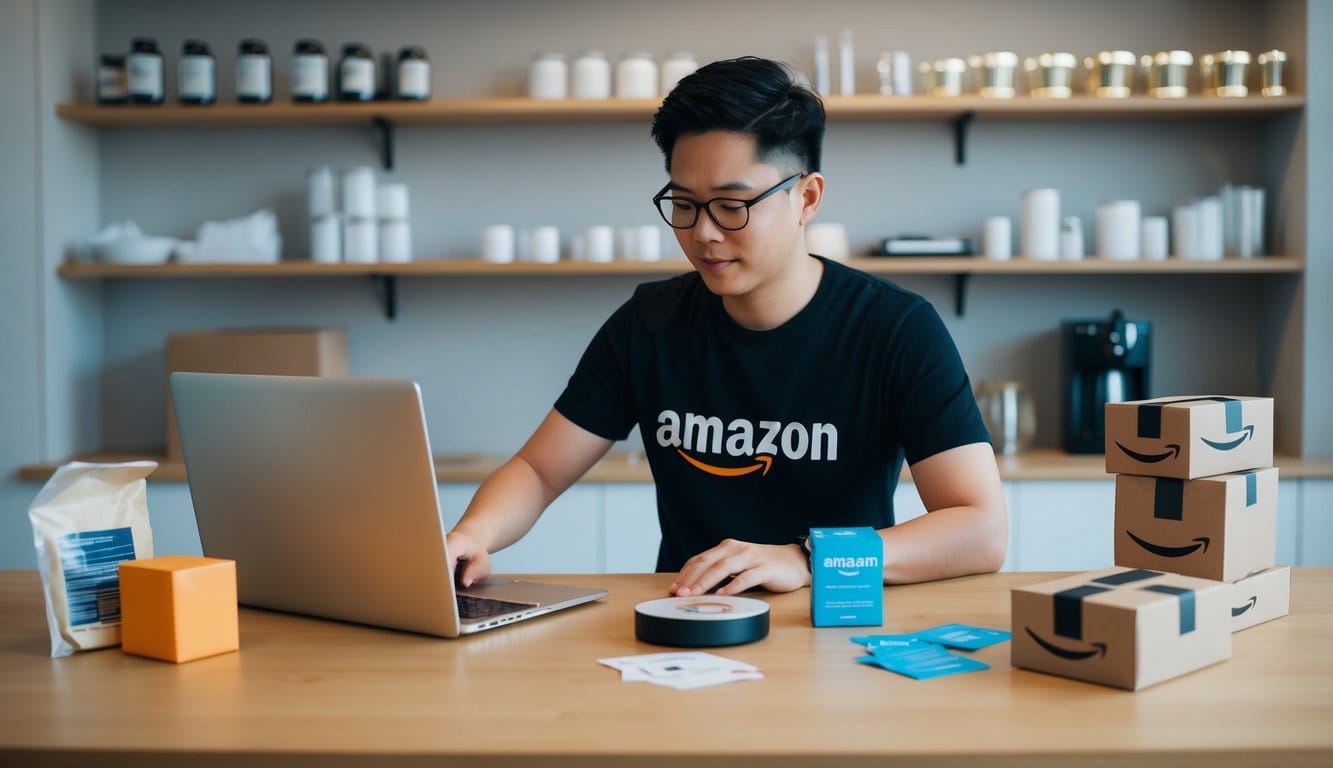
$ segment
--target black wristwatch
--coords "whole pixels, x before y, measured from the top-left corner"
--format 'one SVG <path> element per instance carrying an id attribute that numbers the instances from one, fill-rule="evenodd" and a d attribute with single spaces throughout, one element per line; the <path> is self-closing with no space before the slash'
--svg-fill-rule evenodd
<path id="1" fill-rule="evenodd" d="M 810 536 L 807 534 L 803 534 L 796 537 L 793 542 L 795 544 L 801 548 L 808 558 L 812 555 L 812 548 L 810 542 Z"/>

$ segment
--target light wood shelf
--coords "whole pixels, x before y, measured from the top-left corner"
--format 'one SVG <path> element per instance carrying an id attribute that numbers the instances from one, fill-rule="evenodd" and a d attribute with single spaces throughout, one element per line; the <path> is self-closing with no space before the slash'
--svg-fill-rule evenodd
<path id="1" fill-rule="evenodd" d="M 1001 478 L 1008 481 L 1077 480 L 1104 480 L 1110 477 L 1105 470 L 1104 458 L 1101 454 L 1075 455 L 1052 449 L 1035 449 L 1018 454 L 996 456 Z M 627 484 L 653 483 L 647 459 L 641 453 L 622 451 L 609 454 L 595 465 L 580 481 L 588 483 Z M 489 454 L 460 454 L 435 456 L 436 479 L 442 483 L 480 483 L 508 458 Z M 185 466 L 180 462 L 168 463 L 161 454 L 141 453 L 137 454 L 90 454 L 73 457 L 80 461 L 111 462 L 150 460 L 159 462 L 159 466 L 148 478 L 154 482 L 186 482 Z M 1333 459 L 1303 459 L 1295 457 L 1279 456 L 1274 459 L 1282 478 L 1333 478 Z M 21 467 L 18 473 L 20 480 L 32 482 L 46 481 L 61 463 L 32 464 Z M 910 472 L 905 466 L 900 480 L 911 482 Z"/>
<path id="2" fill-rule="evenodd" d="M 355 124 L 379 118 L 401 124 L 442 124 L 647 121 L 661 104 L 657 99 L 564 100 L 550 101 L 521 98 L 483 98 L 479 99 L 437 99 L 424 102 L 389 102 L 312 104 L 276 103 L 265 105 L 217 104 L 203 107 L 168 104 L 153 106 L 74 104 L 57 105 L 57 116 L 67 121 L 98 127 L 196 127 Z M 1007 100 L 974 96 L 938 97 L 921 95 L 897 97 L 865 94 L 854 96 L 829 96 L 824 99 L 828 119 L 852 121 L 953 119 L 968 113 L 987 118 L 1052 120 L 1103 119 L 1166 119 L 1217 116 L 1262 116 L 1300 110 L 1306 105 L 1304 95 L 1268 97 L 1222 98 L 1198 96 L 1169 100 L 1140 95 L 1126 99 L 1105 99 L 1082 96 L 1066 99 L 1045 99 L 1022 96 Z"/>
<path id="3" fill-rule="evenodd" d="M 475 260 L 427 260 L 398 264 L 319 264 L 306 261 L 286 261 L 274 264 L 193 264 L 131 265 L 65 262 L 59 269 L 60 276 L 73 279 L 295 277 L 383 276 L 607 276 L 622 275 L 647 276 L 679 274 L 690 270 L 689 264 L 681 258 L 656 262 L 561 262 L 553 264 L 525 263 L 496 264 Z M 849 259 L 845 263 L 864 272 L 891 275 L 916 274 L 943 275 L 990 274 L 1063 275 L 1114 274 L 1244 274 L 1301 273 L 1305 263 L 1300 257 L 1272 256 L 1263 258 L 1204 261 L 1170 259 L 1163 261 L 1120 261 L 1092 258 L 1076 261 L 1043 261 L 1020 258 L 1008 261 L 995 261 L 977 257 L 885 257 Z"/>

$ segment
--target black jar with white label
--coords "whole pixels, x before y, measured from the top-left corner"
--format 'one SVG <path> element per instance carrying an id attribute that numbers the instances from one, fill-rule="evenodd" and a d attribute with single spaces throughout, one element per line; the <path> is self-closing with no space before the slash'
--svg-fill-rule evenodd
<path id="1" fill-rule="evenodd" d="M 183 45 L 182 56 L 178 64 L 178 98 L 181 103 L 191 105 L 208 105 L 216 102 L 216 75 L 215 60 L 206 44 L 197 40 L 187 40 Z"/>
<path id="2" fill-rule="evenodd" d="M 107 105 L 124 104 L 128 101 L 127 88 L 126 57 L 121 55 L 102 54 L 100 58 L 96 82 L 96 97 L 97 103 Z"/>
<path id="3" fill-rule="evenodd" d="M 352 43 L 344 46 L 338 73 L 338 94 L 340 100 L 361 102 L 374 100 L 376 91 L 376 70 L 374 58 L 370 48 L 362 44 Z"/>
<path id="4" fill-rule="evenodd" d="M 297 102 L 312 103 L 326 102 L 329 98 L 329 60 L 321 43 L 315 40 L 304 39 L 296 42 L 293 53 L 291 76 L 292 99 Z"/>
<path id="5" fill-rule="evenodd" d="M 128 100 L 135 104 L 161 104 L 164 99 L 164 60 L 155 40 L 151 38 L 135 38 L 132 42 L 130 53 L 126 56 L 127 86 Z"/>
<path id="6" fill-rule="evenodd" d="M 236 89 L 238 102 L 256 104 L 269 103 L 272 98 L 272 75 L 271 58 L 266 44 L 259 40 L 247 39 L 240 42 L 236 67 Z"/>
<path id="7" fill-rule="evenodd" d="M 395 93 L 398 99 L 423 101 L 430 99 L 431 83 L 431 65 L 426 53 L 421 47 L 402 47 L 398 57 Z"/>

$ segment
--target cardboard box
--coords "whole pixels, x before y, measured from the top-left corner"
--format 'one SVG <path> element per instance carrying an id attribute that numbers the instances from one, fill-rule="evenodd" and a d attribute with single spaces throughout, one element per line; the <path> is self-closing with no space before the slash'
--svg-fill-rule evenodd
<path id="1" fill-rule="evenodd" d="M 1237 632 L 1289 614 L 1291 568 L 1287 566 L 1276 566 L 1233 583 L 1234 593 L 1232 609 L 1232 631 Z"/>
<path id="2" fill-rule="evenodd" d="M 345 377 L 348 372 L 346 335 L 344 329 L 324 328 L 273 328 L 200 331 L 170 334 L 166 343 L 165 366 L 167 376 L 176 371 L 307 376 Z M 183 460 L 169 384 L 167 390 L 167 461 L 179 463 Z"/>
<path id="3" fill-rule="evenodd" d="M 179 663 L 238 650 L 239 642 L 235 561 L 191 556 L 164 556 L 142 560 L 124 561 L 119 567 L 121 611 L 121 641 L 123 652 Z"/>
<path id="4" fill-rule="evenodd" d="M 1224 660 L 1231 656 L 1231 604 L 1235 590 L 1231 584 L 1168 573 L 1115 567 L 1013 589 L 1011 593 L 1012 629 L 1011 659 L 1014 666 L 1135 691 Z"/>
<path id="5" fill-rule="evenodd" d="M 881 626 L 883 622 L 883 541 L 872 527 L 852 527 L 848 528 L 810 528 L 811 566 L 811 613 L 813 625 L 817 627 L 840 626 Z"/>
<path id="6" fill-rule="evenodd" d="M 1115 504 L 1115 565 L 1168 571 L 1190 576 L 1232 582 L 1275 565 L 1276 559 L 1278 469 L 1270 468 L 1190 480 L 1116 475 Z"/>
<path id="7" fill-rule="evenodd" d="M 1107 404 L 1105 408 L 1106 472 L 1189 479 L 1271 466 L 1273 462 L 1273 398 L 1202 396 L 1198 397 L 1175 397 Z"/>

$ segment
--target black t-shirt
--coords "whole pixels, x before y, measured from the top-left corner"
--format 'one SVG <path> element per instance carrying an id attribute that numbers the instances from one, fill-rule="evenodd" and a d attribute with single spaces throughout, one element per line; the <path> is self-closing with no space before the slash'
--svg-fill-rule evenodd
<path id="1" fill-rule="evenodd" d="M 904 456 L 910 464 L 950 448 L 989 440 L 957 349 L 937 313 L 924 298 L 878 278 L 824 259 L 823 277 L 813 299 L 789 321 L 770 331 L 752 331 L 735 323 L 696 273 L 642 285 L 605 323 L 590 344 L 554 408 L 581 428 L 611 440 L 623 440 L 638 423 L 655 482 L 662 538 L 656 570 L 677 571 L 687 559 L 729 538 L 765 544 L 788 544 L 811 527 L 863 525 L 879 529 L 894 525 L 892 499 Z"/>

